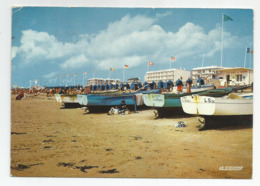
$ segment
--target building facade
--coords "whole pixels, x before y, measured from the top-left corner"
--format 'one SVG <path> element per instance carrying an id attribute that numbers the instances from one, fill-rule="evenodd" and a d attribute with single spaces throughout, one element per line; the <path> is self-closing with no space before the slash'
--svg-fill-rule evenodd
<path id="1" fill-rule="evenodd" d="M 219 74 L 219 78 L 220 84 L 221 86 L 225 86 L 230 85 L 230 86 L 237 85 L 251 85 L 251 82 L 252 84 L 254 80 L 253 71 L 252 69 L 244 68 L 238 67 L 240 68 L 233 68 L 217 70 L 217 71 Z"/>
<path id="2" fill-rule="evenodd" d="M 117 84 L 121 83 L 119 79 L 110 79 L 94 78 L 90 78 L 92 79 L 88 79 L 87 84 L 87 86 L 94 85 L 105 85 L 113 83 L 111 84 Z"/>
<path id="3" fill-rule="evenodd" d="M 127 81 L 127 83 L 131 84 L 132 83 L 139 83 L 140 82 L 141 84 L 141 80 L 139 78 L 135 77 L 136 78 L 129 78 Z"/>
<path id="4" fill-rule="evenodd" d="M 146 82 L 150 83 L 154 82 L 153 81 L 157 83 L 161 80 L 164 82 L 167 82 L 169 80 L 176 82 L 180 77 L 181 76 L 183 77 L 183 81 L 186 81 L 191 74 L 190 71 L 188 71 L 180 69 L 166 69 L 168 70 L 164 70 L 152 71 L 146 72 L 145 79 Z"/>
<path id="5" fill-rule="evenodd" d="M 219 74 L 218 70 L 229 68 L 227 67 L 211 66 L 206 66 L 208 67 L 201 67 L 193 68 L 192 71 L 192 79 L 198 79 L 199 77 L 209 80 L 213 79 L 217 79 L 219 78 Z"/>

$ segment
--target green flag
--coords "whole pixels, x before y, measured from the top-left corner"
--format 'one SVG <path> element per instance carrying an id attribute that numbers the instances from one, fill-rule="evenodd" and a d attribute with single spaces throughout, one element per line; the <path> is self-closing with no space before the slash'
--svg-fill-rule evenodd
<path id="1" fill-rule="evenodd" d="M 232 21 L 234 20 L 230 17 L 224 14 L 223 17 L 223 21 Z"/>

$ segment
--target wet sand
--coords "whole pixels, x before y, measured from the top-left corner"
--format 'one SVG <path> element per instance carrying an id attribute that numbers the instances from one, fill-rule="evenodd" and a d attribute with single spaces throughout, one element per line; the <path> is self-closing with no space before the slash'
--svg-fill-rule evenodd
<path id="1" fill-rule="evenodd" d="M 11 106 L 11 172 L 12 176 L 31 177 L 122 177 L 145 178 L 247 178 L 252 178 L 252 127 L 247 125 L 241 125 L 225 127 L 212 130 L 199 131 L 196 126 L 200 125 L 198 118 L 185 115 L 172 118 L 153 119 L 153 110 L 142 110 L 137 113 L 132 113 L 128 115 L 108 115 L 104 113 L 95 113 L 85 114 L 81 108 L 65 109 L 60 109 L 61 104 L 56 102 L 53 97 L 49 98 L 42 96 L 27 97 L 20 101 L 16 101 L 12 95 Z M 243 166 L 242 170 L 218 170 L 222 166 Z M 184 121 L 187 127 L 183 128 L 174 128 L 178 121 Z"/>

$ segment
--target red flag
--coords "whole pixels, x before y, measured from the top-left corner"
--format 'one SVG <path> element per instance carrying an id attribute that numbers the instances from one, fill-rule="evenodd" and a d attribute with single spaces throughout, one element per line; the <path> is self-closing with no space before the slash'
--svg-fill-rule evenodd
<path id="1" fill-rule="evenodd" d="M 149 67 L 150 66 L 154 65 L 154 63 L 150 61 L 148 63 Z"/>
<path id="2" fill-rule="evenodd" d="M 70 74 L 67 74 L 67 77 L 70 77 Z"/>
<path id="3" fill-rule="evenodd" d="M 86 72 L 82 73 L 85 75 L 88 73 Z"/>
<path id="4" fill-rule="evenodd" d="M 124 68 L 129 68 L 129 66 L 128 65 L 124 65 Z"/>
<path id="5" fill-rule="evenodd" d="M 171 60 L 175 61 L 176 59 L 176 57 L 171 57 Z"/>
<path id="6" fill-rule="evenodd" d="M 254 51 L 250 49 L 250 53 L 252 54 L 253 52 Z"/>

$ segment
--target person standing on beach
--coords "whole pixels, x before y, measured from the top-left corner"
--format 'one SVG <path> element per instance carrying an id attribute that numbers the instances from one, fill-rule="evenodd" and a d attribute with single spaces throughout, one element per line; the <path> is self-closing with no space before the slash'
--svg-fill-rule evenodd
<path id="1" fill-rule="evenodd" d="M 187 86 L 187 93 L 191 93 L 191 89 L 192 81 L 190 77 L 189 77 L 186 82 Z"/>
<path id="2" fill-rule="evenodd" d="M 183 79 L 181 75 L 180 77 L 176 82 L 177 89 L 178 93 L 182 92 L 183 90 L 183 84 L 182 79 Z"/>

